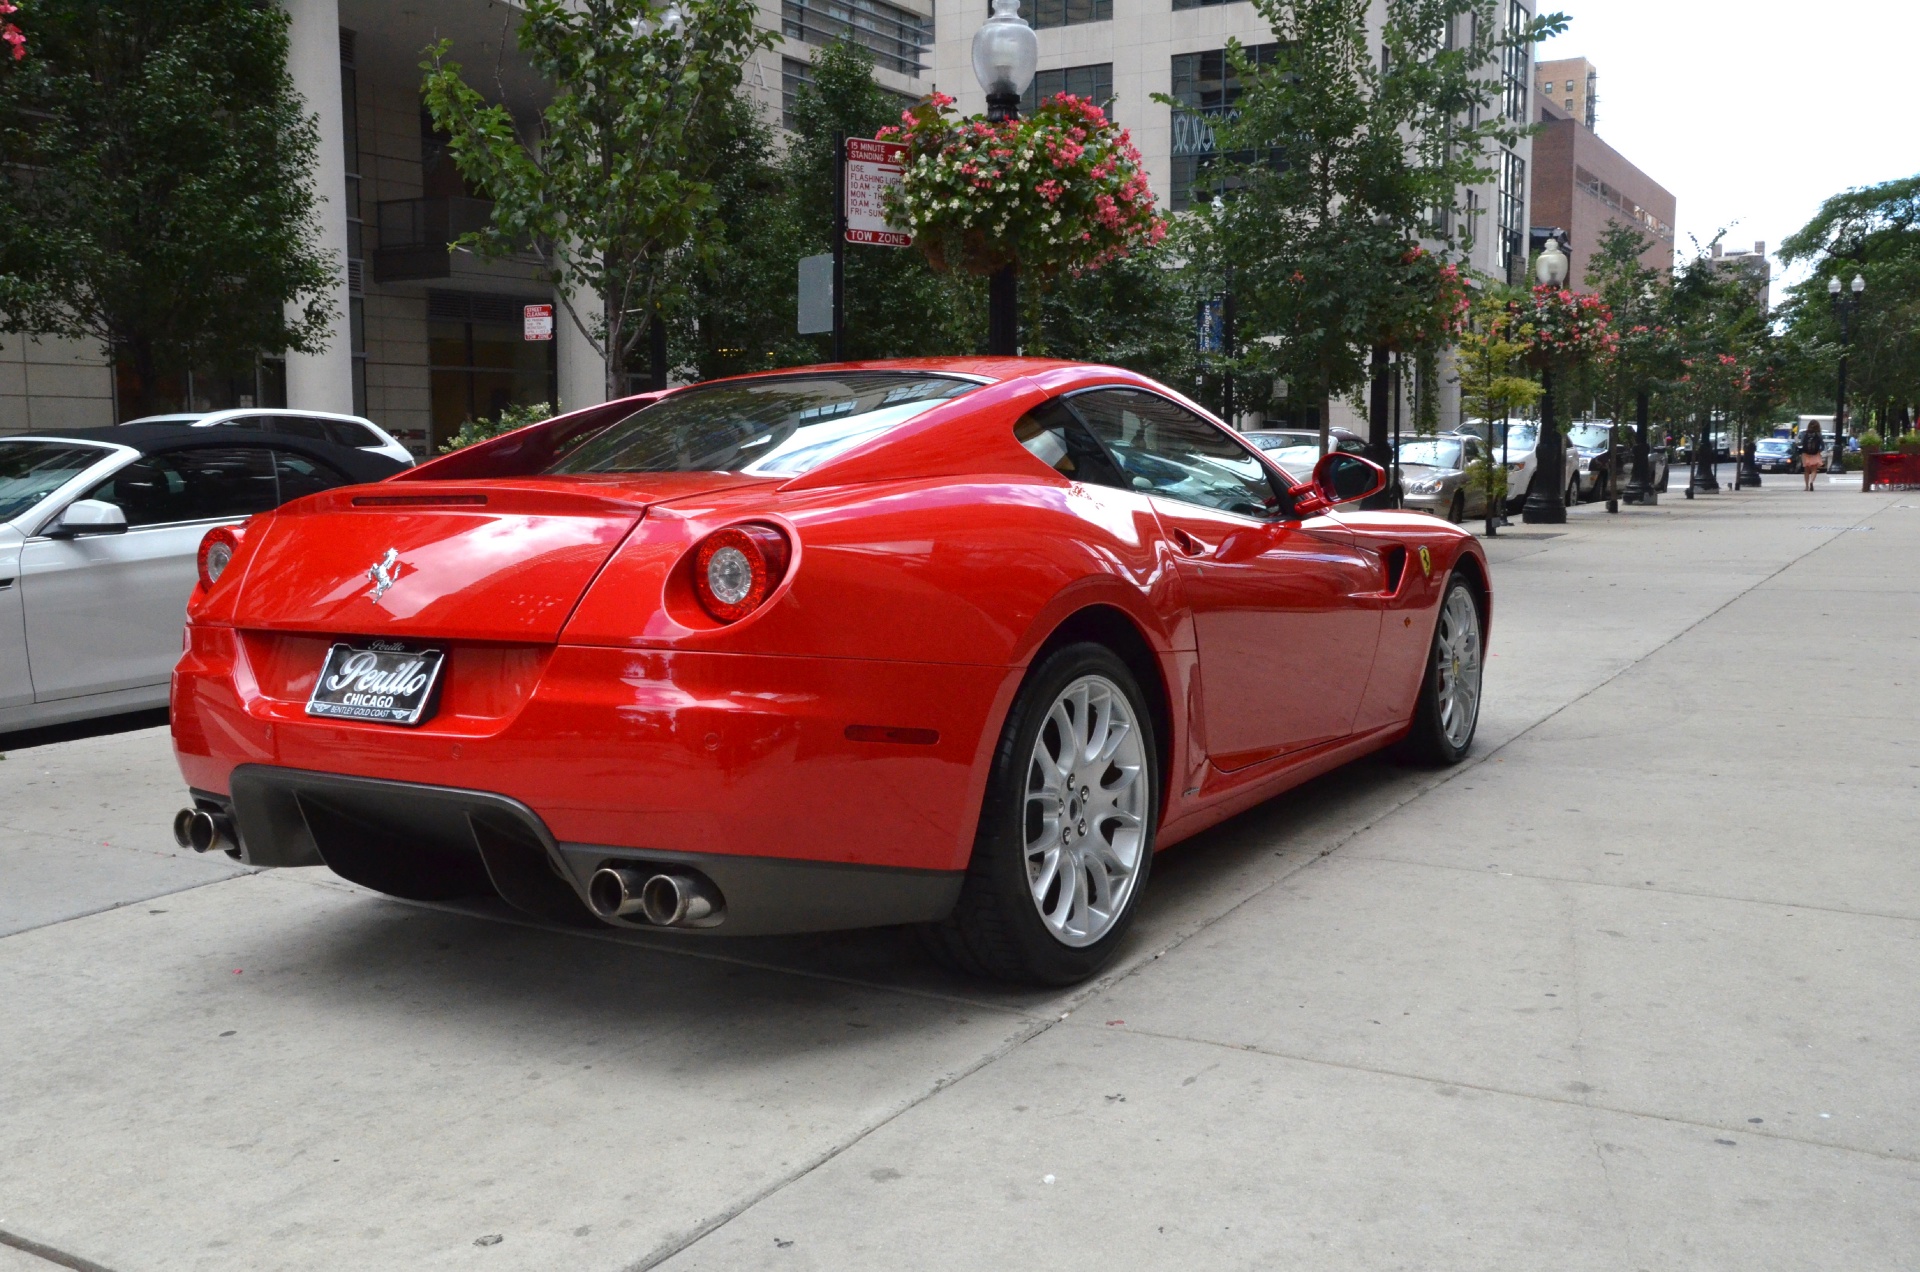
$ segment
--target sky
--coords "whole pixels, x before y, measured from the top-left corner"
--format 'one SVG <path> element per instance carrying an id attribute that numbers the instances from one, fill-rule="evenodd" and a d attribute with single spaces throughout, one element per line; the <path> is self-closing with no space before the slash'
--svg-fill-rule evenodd
<path id="1" fill-rule="evenodd" d="M 1920 0 L 1841 0 L 1821 4 L 1784 0 L 1537 0 L 1538 12 L 1563 11 L 1572 20 L 1567 33 L 1540 46 L 1537 61 L 1584 55 L 1598 70 L 1598 136 L 1677 197 L 1676 251 L 1682 258 L 1726 226 L 1726 242 L 1748 250 L 1763 239 L 1774 257 L 1776 302 L 1783 276 L 1776 253 L 1780 240 L 1804 225 L 1831 193 L 1920 173 L 1920 82 L 1913 61 L 1920 44 Z"/>

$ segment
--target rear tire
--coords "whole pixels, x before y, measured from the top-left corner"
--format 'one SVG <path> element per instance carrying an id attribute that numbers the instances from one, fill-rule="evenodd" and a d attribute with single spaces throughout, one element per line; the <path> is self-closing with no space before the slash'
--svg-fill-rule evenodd
<path id="1" fill-rule="evenodd" d="M 1019 983 L 1060 986 L 1086 980 L 1109 962 L 1124 940 L 1150 870 L 1159 808 L 1158 757 L 1145 696 L 1127 667 L 1110 649 L 1094 643 L 1061 647 L 1030 672 L 1009 714 L 993 759 L 974 849 L 956 908 L 947 919 L 921 928 L 924 944 L 937 960 L 966 973 Z"/>
<path id="2" fill-rule="evenodd" d="M 1438 613 L 1428 661 L 1410 731 L 1402 747 L 1403 755 L 1417 763 L 1441 767 L 1458 763 L 1468 754 L 1477 728 L 1484 662 L 1481 612 L 1473 588 L 1457 574 L 1450 578 Z"/>

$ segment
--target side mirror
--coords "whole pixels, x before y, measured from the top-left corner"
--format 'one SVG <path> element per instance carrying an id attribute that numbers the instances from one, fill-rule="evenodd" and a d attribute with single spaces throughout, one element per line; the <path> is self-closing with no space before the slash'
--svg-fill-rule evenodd
<path id="1" fill-rule="evenodd" d="M 49 538 L 72 539 L 84 535 L 125 533 L 128 527 L 124 512 L 119 506 L 102 500 L 82 499 L 69 504 L 55 523 L 46 532 Z"/>
<path id="2" fill-rule="evenodd" d="M 1318 515 L 1338 505 L 1366 498 L 1384 488 L 1388 477 L 1380 466 L 1360 456 L 1341 452 L 1330 452 L 1317 463 L 1311 481 L 1297 485 L 1291 491 L 1296 515 L 1303 517 Z"/>

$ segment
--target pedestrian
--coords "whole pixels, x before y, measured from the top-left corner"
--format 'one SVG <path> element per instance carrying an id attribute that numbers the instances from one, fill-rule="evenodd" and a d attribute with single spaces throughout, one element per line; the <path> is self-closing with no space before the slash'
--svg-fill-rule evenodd
<path id="1" fill-rule="evenodd" d="M 1805 490 L 1811 491 L 1815 490 L 1815 479 L 1823 464 L 1824 443 L 1821 429 L 1817 421 L 1810 421 L 1800 436 L 1800 444 Z"/>

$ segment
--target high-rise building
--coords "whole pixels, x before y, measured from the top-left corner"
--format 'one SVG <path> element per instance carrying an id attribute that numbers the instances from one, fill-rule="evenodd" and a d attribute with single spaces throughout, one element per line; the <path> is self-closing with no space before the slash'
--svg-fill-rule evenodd
<path id="1" fill-rule="evenodd" d="M 1557 104 L 1565 114 L 1583 123 L 1589 130 L 1596 129 L 1598 116 L 1597 69 L 1584 57 L 1537 62 L 1535 67 L 1534 82 L 1540 98 Z"/>
<path id="2" fill-rule="evenodd" d="M 1762 315 L 1769 311 L 1771 270 L 1765 241 L 1756 241 L 1751 251 L 1725 249 L 1720 241 L 1715 241 L 1710 247 L 1710 259 L 1714 268 L 1741 278 L 1753 292 Z"/>

